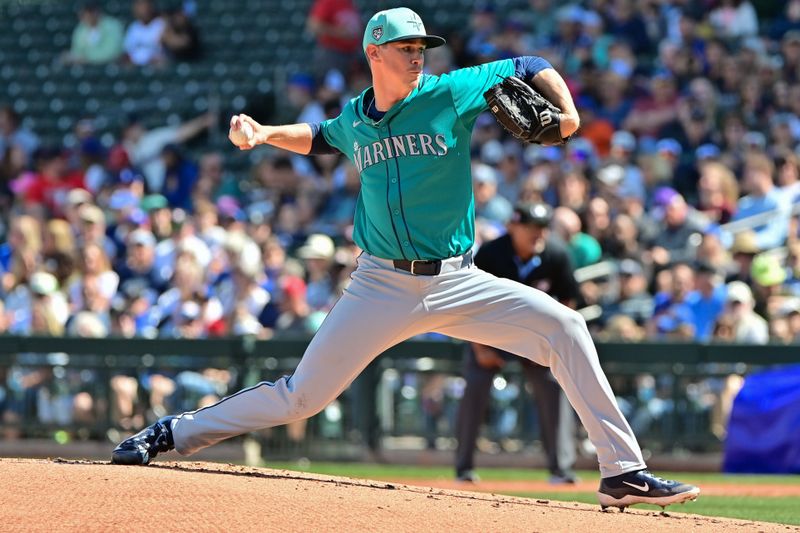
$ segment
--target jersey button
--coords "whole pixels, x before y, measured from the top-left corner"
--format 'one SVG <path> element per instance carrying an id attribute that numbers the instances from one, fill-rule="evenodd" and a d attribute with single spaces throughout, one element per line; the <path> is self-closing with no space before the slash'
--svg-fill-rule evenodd
<path id="1" fill-rule="evenodd" d="M 399 209 L 395 209 L 394 211 L 394 215 L 399 215 L 400 213 Z"/>
<path id="2" fill-rule="evenodd" d="M 392 178 L 391 181 L 391 183 L 395 183 L 397 182 L 397 178 Z"/>
<path id="3" fill-rule="evenodd" d="M 403 245 L 406 247 L 410 246 L 410 245 L 409 241 L 405 241 L 404 240 Z"/>

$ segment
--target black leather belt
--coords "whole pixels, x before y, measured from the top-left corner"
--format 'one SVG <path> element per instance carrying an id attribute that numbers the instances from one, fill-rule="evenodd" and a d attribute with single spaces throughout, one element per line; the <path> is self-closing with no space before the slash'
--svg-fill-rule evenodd
<path id="1" fill-rule="evenodd" d="M 442 260 L 393 260 L 393 264 L 396 269 L 400 269 L 409 272 L 414 275 L 434 276 L 441 273 L 442 264 Z M 472 263 L 472 251 L 470 250 L 462 256 L 461 268 L 468 266 Z"/>

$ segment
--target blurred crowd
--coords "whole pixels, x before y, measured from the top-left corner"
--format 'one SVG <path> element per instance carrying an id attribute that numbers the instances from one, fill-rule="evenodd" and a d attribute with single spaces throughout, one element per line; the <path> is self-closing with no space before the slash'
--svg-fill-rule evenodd
<path id="1" fill-rule="evenodd" d="M 800 1 L 689 0 L 586 0 L 582 2 L 531 0 L 521 10 L 503 11 L 490 3 L 473 4 L 468 27 L 452 28 L 431 20 L 428 30 L 447 34 L 449 44 L 426 53 L 426 73 L 435 74 L 478 63 L 522 55 L 541 55 L 565 76 L 583 120 L 578 134 L 564 147 L 525 146 L 509 138 L 488 113 L 478 118 L 472 143 L 477 246 L 502 234 L 515 202 L 543 200 L 555 207 L 550 233 L 566 241 L 581 285 L 581 310 L 598 339 L 710 339 L 752 343 L 793 342 L 800 337 L 800 241 L 795 208 L 800 192 Z M 75 123 L 70 145 L 45 145 L 7 101 L 0 109 L 0 331 L 16 334 L 185 338 L 244 335 L 266 338 L 285 333 L 313 334 L 349 279 L 359 251 L 351 239 L 353 211 L 359 194 L 359 173 L 343 155 L 298 156 L 260 146 L 260 160 L 245 173 L 232 172 L 227 165 L 234 149 L 190 155 L 186 144 L 227 120 L 205 113 L 177 125 L 146 129 L 141 118 L 131 114 L 112 144 L 104 143 L 90 116 Z M 317 0 L 311 10 L 306 29 L 319 40 L 315 68 L 289 75 L 274 121 L 314 122 L 337 116 L 344 102 L 370 84 L 360 47 L 359 7 L 348 0 Z M 150 0 L 134 0 L 128 25 L 104 14 L 97 3 L 83 4 L 66 61 L 169 65 L 201 56 L 202 32 L 192 25 L 193 1 L 159 12 Z M 181 386 L 219 396 L 236 376 L 210 370 L 190 375 L 121 376 L 113 383 L 122 417 L 133 417 L 132 403 L 145 387 L 157 415 Z M 12 412 L 11 393 L 55 378 L 0 368 L 0 407 Z M 87 388 L 80 378 L 73 392 Z"/>

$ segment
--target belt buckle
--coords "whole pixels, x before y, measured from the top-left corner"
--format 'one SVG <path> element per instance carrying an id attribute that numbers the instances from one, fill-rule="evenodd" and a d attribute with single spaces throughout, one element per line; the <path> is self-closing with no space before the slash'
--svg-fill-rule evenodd
<path id="1" fill-rule="evenodd" d="M 433 260 L 412 260 L 410 264 L 410 273 L 417 276 L 420 275 L 437 275 L 441 272 L 441 268 L 442 262 Z M 431 265 L 436 264 L 435 270 L 433 274 L 419 274 L 415 272 L 415 263 L 419 263 L 425 265 Z"/>

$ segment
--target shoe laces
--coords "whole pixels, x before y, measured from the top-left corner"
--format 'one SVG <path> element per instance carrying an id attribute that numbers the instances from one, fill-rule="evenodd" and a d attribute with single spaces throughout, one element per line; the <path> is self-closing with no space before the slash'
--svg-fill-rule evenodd
<path id="1" fill-rule="evenodd" d="M 662 478 L 645 469 L 645 470 L 641 471 L 641 473 L 658 481 L 659 482 L 667 485 L 674 484 L 675 482 Z"/>

